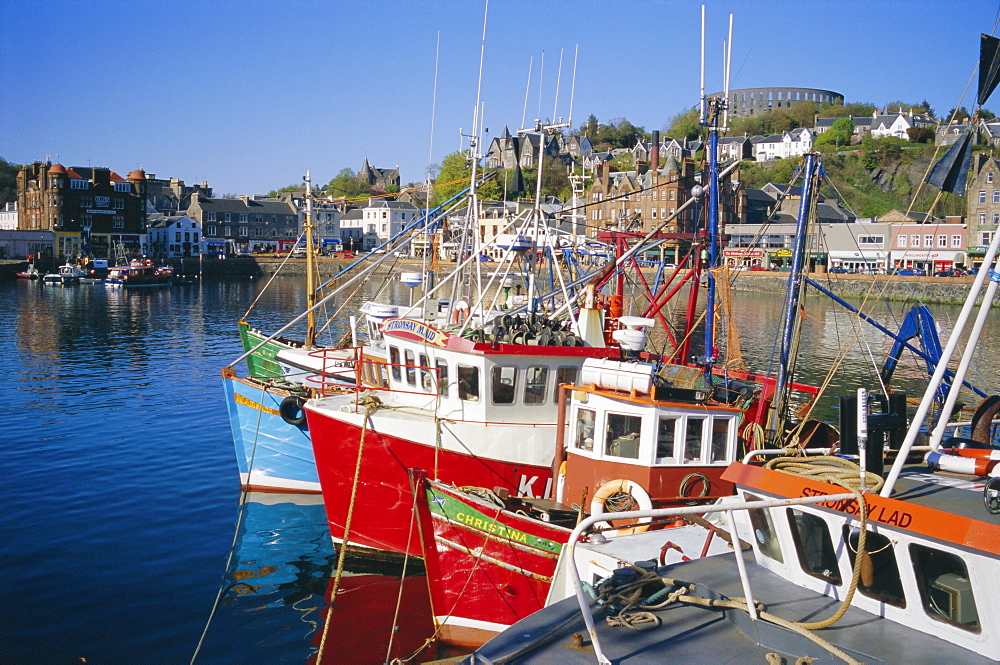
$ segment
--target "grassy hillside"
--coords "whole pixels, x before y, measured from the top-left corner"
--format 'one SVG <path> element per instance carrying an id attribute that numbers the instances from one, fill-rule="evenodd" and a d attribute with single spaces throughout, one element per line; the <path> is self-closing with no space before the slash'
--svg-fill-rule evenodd
<path id="1" fill-rule="evenodd" d="M 922 183 L 935 154 L 934 145 L 914 144 L 899 140 L 879 141 L 822 155 L 827 178 L 821 190 L 824 195 L 834 196 L 860 217 L 877 217 L 893 209 L 927 212 L 939 193 L 939 189 Z M 741 167 L 741 179 L 747 187 L 759 188 L 768 182 L 785 184 L 789 183 L 796 167 L 802 162 L 800 157 L 765 163 L 745 162 Z M 945 193 L 935 206 L 934 213 L 939 216 L 967 214 L 966 198 Z M 943 154 L 943 149 L 936 154 Z"/>

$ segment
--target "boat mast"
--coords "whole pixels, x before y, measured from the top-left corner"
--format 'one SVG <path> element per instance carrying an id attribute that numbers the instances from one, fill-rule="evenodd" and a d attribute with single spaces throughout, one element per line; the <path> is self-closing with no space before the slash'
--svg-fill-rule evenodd
<path id="1" fill-rule="evenodd" d="M 311 347 L 315 344 L 315 320 L 314 307 L 316 299 L 316 289 L 314 271 L 313 229 L 312 216 L 312 191 L 310 174 L 308 170 L 304 178 L 305 186 L 306 212 L 304 225 L 306 248 L 307 298 L 307 327 L 304 346 Z"/>
<path id="2" fill-rule="evenodd" d="M 805 157 L 802 180 L 800 203 L 794 240 L 791 270 L 787 284 L 777 382 L 775 392 L 775 398 L 769 423 L 768 440 L 777 445 L 777 438 L 784 430 L 784 424 L 787 418 L 788 397 L 793 350 L 797 343 L 800 319 L 798 315 L 800 299 L 804 284 L 803 278 L 806 250 L 807 225 L 812 204 L 814 184 L 819 169 L 815 153 L 807 153 Z"/>

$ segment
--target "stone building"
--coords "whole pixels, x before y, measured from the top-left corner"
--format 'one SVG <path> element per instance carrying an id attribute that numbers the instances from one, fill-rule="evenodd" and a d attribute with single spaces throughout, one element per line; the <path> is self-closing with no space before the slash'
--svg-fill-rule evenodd
<path id="1" fill-rule="evenodd" d="M 373 167 L 365 157 L 364 163 L 357 175 L 358 179 L 367 184 L 373 191 L 380 192 L 388 192 L 390 187 L 394 187 L 398 191 L 401 182 L 398 167 L 391 169 L 382 169 Z"/>
<path id="2" fill-rule="evenodd" d="M 844 96 L 840 93 L 828 90 L 808 88 L 788 87 L 764 87 L 758 88 L 732 89 L 729 94 L 729 114 L 738 117 L 747 117 L 761 114 L 780 108 L 788 108 L 797 103 L 804 101 L 810 101 L 840 105 L 844 105 Z M 725 94 L 720 91 L 707 96 L 718 98 Z"/>
<path id="3" fill-rule="evenodd" d="M 142 253 L 146 230 L 146 179 L 143 170 L 132 171 L 125 179 L 107 167 L 66 167 L 59 163 L 35 162 L 23 167 L 17 175 L 18 228 L 22 230 L 47 230 L 55 232 L 54 258 L 85 256 L 109 259 L 120 253 L 135 255 Z"/>
<path id="4" fill-rule="evenodd" d="M 992 241 L 1000 223 L 1000 165 L 994 157 L 982 153 L 978 153 L 973 156 L 972 172 L 973 176 L 967 190 L 968 211 L 967 218 L 969 227 L 967 252 L 970 266 L 978 267 L 982 262 L 987 248 Z"/>
<path id="5" fill-rule="evenodd" d="M 198 222 L 203 230 L 206 254 L 221 254 L 289 251 L 296 242 L 300 231 L 299 212 L 291 195 L 276 199 L 242 195 L 236 198 L 212 198 L 193 191 L 186 214 Z"/>

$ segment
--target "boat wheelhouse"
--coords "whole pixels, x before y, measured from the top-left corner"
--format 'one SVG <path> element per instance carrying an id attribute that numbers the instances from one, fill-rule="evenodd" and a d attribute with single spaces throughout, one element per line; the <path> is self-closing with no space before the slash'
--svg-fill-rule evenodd
<path id="1" fill-rule="evenodd" d="M 59 267 L 57 272 L 45 274 L 42 281 L 46 284 L 56 284 L 63 285 L 79 283 L 80 279 L 87 273 L 83 269 L 69 262 Z"/>
<path id="2" fill-rule="evenodd" d="M 383 324 L 389 381 L 388 389 L 322 397 L 307 402 L 306 411 L 333 537 L 339 541 L 349 529 L 351 544 L 394 552 L 420 554 L 419 543 L 407 540 L 411 512 L 386 508 L 413 505 L 408 469 L 420 467 L 445 482 L 503 488 L 514 496 L 545 497 L 551 494 L 560 383 L 575 383 L 587 357 L 618 358 L 618 348 L 586 347 L 572 332 L 559 330 L 562 347 L 471 340 L 416 319 L 395 318 Z M 352 505 L 354 526 L 351 530 L 346 520 Z M 360 467 L 344 462 L 361 457 Z"/>

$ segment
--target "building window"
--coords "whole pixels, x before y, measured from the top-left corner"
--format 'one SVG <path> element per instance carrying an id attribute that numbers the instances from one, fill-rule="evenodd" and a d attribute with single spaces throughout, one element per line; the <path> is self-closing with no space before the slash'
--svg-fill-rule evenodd
<path id="1" fill-rule="evenodd" d="M 987 183 L 993 183 L 994 179 L 994 173 L 992 172 L 988 172 L 987 175 Z M 956 128 L 955 132 L 957 133 L 958 131 Z"/>
<path id="2" fill-rule="evenodd" d="M 124 199 L 118 198 L 112 199 L 113 209 L 125 210 L 125 203 Z"/>
<path id="3" fill-rule="evenodd" d="M 934 237 L 931 235 L 925 235 L 924 238 L 924 247 L 928 248 L 932 248 L 933 247 L 933 243 Z"/>
<path id="4" fill-rule="evenodd" d="M 239 216 L 239 222 L 242 223 L 247 223 L 248 219 L 248 215 L 245 213 L 240 213 Z"/>
<path id="5" fill-rule="evenodd" d="M 232 233 L 231 226 L 226 225 L 228 226 L 224 226 L 224 236 L 227 237 L 232 237 Z"/>
<path id="6" fill-rule="evenodd" d="M 216 235 L 217 233 L 217 228 L 215 225 L 211 225 L 206 227 L 206 234 L 210 236 L 211 237 Z"/>
<path id="7" fill-rule="evenodd" d="M 1000 190 L 994 190 L 993 195 L 993 203 L 996 204 L 1000 204 Z"/>
<path id="8" fill-rule="evenodd" d="M 981 204 L 985 204 L 986 202 L 986 192 L 984 191 L 980 191 L 979 194 L 979 203 Z"/>
<path id="9" fill-rule="evenodd" d="M 79 200 L 81 207 L 88 208 L 93 206 L 93 201 L 92 197 L 86 196 L 81 196 Z"/>
<path id="10" fill-rule="evenodd" d="M 897 246 L 901 248 L 907 247 L 907 236 L 900 234 L 897 239 Z"/>
<path id="11" fill-rule="evenodd" d="M 118 229 L 123 229 L 125 226 L 125 221 L 124 216 L 120 215 L 113 215 L 113 223 L 112 227 Z"/>
<path id="12" fill-rule="evenodd" d="M 181 233 L 182 232 L 179 231 L 175 232 L 175 240 L 176 242 L 180 242 L 181 240 Z"/>
<path id="13" fill-rule="evenodd" d="M 993 238 L 995 232 L 991 231 L 985 231 L 980 233 L 981 245 L 985 246 L 989 246 L 992 242 Z"/>
<path id="14" fill-rule="evenodd" d="M 979 223 L 983 226 L 986 222 L 986 213 L 984 212 L 980 212 L 979 215 Z"/>
<path id="15" fill-rule="evenodd" d="M 227 222 L 232 222 L 231 213 L 228 212 L 224 214 L 224 221 Z"/>
<path id="16" fill-rule="evenodd" d="M 1000 212 L 994 212 L 992 216 L 992 223 L 995 225 L 999 223 L 1000 223 Z"/>
<path id="17" fill-rule="evenodd" d="M 242 237 L 248 237 L 248 232 L 247 227 L 239 227 L 239 236 Z"/>
<path id="18" fill-rule="evenodd" d="M 207 212 L 206 215 L 206 221 L 209 222 L 213 222 L 217 221 L 216 218 L 216 213 L 214 212 Z"/>
<path id="19" fill-rule="evenodd" d="M 70 178 L 70 189 L 88 189 L 89 185 L 88 181 L 80 178 Z"/>

